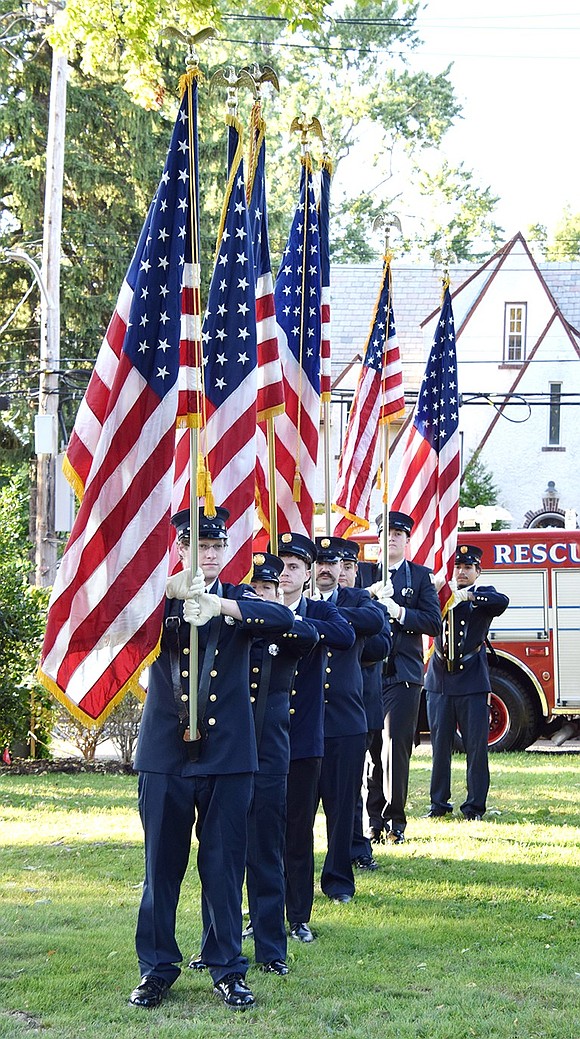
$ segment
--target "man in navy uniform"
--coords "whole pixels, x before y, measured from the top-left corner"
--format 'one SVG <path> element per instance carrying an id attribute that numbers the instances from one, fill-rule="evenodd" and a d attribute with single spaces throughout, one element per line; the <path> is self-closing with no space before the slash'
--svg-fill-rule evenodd
<path id="1" fill-rule="evenodd" d="M 321 890 L 335 902 L 347 903 L 353 898 L 355 888 L 351 857 L 355 810 L 360 793 L 367 740 L 367 722 L 364 704 L 361 659 L 366 637 L 378 635 L 383 630 L 384 616 L 365 589 L 341 587 L 338 583 L 343 555 L 351 555 L 353 543 L 341 538 L 326 536 L 317 538 L 316 585 L 323 599 L 334 604 L 355 631 L 357 641 L 350 649 L 328 651 L 325 683 L 324 750 L 320 781 L 320 794 L 325 814 L 328 846 L 321 876 Z"/>
<path id="2" fill-rule="evenodd" d="M 363 699 L 367 723 L 367 750 L 374 739 L 378 736 L 380 749 L 383 723 L 382 676 L 383 665 L 390 651 L 392 642 L 390 619 L 386 608 L 379 602 L 375 603 L 383 613 L 383 629 L 376 635 L 365 638 L 361 661 L 363 684 Z M 370 840 L 363 833 L 363 800 L 361 791 L 356 805 L 351 853 L 352 864 L 358 870 L 373 871 L 379 866 L 373 856 Z M 340 587 L 350 588 L 359 587 L 358 580 L 360 564 L 358 558 L 360 548 L 356 542 L 347 540 L 343 549 L 341 567 L 338 582 Z"/>
<path id="3" fill-rule="evenodd" d="M 491 690 L 485 643 L 492 620 L 503 613 L 509 605 L 509 599 L 493 587 L 474 585 L 481 571 L 482 549 L 476 546 L 463 544 L 456 549 L 453 598 L 444 620 L 442 635 L 436 638 L 425 681 L 427 708 L 433 754 L 430 794 L 431 798 L 430 817 L 443 816 L 452 812 L 451 795 L 451 758 L 456 728 L 460 730 L 466 752 L 467 768 L 467 796 L 459 808 L 466 819 L 480 820 L 485 812 L 490 779 L 488 762 L 489 698 Z"/>
<path id="4" fill-rule="evenodd" d="M 286 869 L 286 911 L 291 938 L 306 943 L 312 942 L 315 936 L 309 925 L 314 897 L 314 825 L 319 799 L 319 781 L 324 745 L 324 698 L 323 689 L 328 650 L 346 649 L 354 644 L 355 632 L 333 604 L 307 598 L 302 592 L 310 581 L 312 565 L 316 557 L 316 545 L 305 535 L 284 531 L 278 537 L 278 555 L 283 559 L 284 567 L 280 577 L 280 587 L 287 606 L 315 627 L 319 635 L 318 645 L 299 661 L 291 693 L 290 722 L 290 765 L 288 777 L 285 865 Z"/>
<path id="5" fill-rule="evenodd" d="M 384 775 L 369 781 L 367 807 L 373 839 L 380 840 L 384 828 L 388 841 L 396 845 L 403 844 L 407 820 L 405 811 L 408 789 L 410 763 L 418 717 L 424 672 L 422 635 L 436 637 L 441 632 L 441 612 L 431 570 L 409 561 L 405 556 L 414 520 L 403 512 L 391 511 L 388 517 L 388 553 L 389 577 L 386 584 L 372 586 L 372 590 L 387 608 L 391 619 L 392 647 L 383 677 L 383 697 L 385 717 L 383 736 Z"/>
<path id="6" fill-rule="evenodd" d="M 287 974 L 287 939 L 285 927 L 285 878 L 284 855 L 286 824 L 286 793 L 290 754 L 290 695 L 298 661 L 315 647 L 319 640 L 319 634 L 313 624 L 296 613 L 291 630 L 276 638 L 253 639 L 250 657 L 250 698 L 254 712 L 259 768 L 255 776 L 254 794 L 248 822 L 248 845 L 246 879 L 251 925 L 255 946 L 255 958 L 265 972 L 281 976 Z M 284 567 L 284 561 L 271 553 L 255 553 L 253 559 L 253 570 L 250 582 L 256 593 L 265 601 L 273 602 L 278 599 L 279 579 Z"/>
<path id="7" fill-rule="evenodd" d="M 283 604 L 263 602 L 247 585 L 222 585 L 218 577 L 226 559 L 228 510 L 218 508 L 213 519 L 200 510 L 198 544 L 200 569 L 190 582 L 190 510 L 183 510 L 171 519 L 177 530 L 178 549 L 185 570 L 169 579 L 160 654 L 150 667 L 149 687 L 142 719 L 134 767 L 139 773 L 139 808 L 145 835 L 145 880 L 135 936 L 142 981 L 129 998 L 133 1005 L 149 1008 L 158 1006 L 179 974 L 182 956 L 175 937 L 175 920 L 180 888 L 188 863 L 194 822 L 198 841 L 197 863 L 202 889 L 203 959 L 210 969 L 215 992 L 229 1008 L 242 1010 L 254 1004 L 254 997 L 244 980 L 249 961 L 241 953 L 242 913 L 241 903 L 247 840 L 247 818 L 253 791 L 253 775 L 258 766 L 253 719 L 249 694 L 249 659 L 251 638 L 277 636 L 292 628 L 293 616 Z M 199 628 L 199 663 L 197 681 L 199 740 L 191 741 L 188 727 L 190 623 Z"/>

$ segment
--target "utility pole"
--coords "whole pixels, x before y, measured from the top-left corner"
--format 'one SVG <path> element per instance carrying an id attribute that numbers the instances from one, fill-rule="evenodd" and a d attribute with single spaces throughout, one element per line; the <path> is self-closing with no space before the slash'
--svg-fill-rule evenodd
<path id="1" fill-rule="evenodd" d="M 39 389 L 39 426 L 47 426 L 48 442 L 39 437 L 41 451 L 37 455 L 37 505 L 35 565 L 37 586 L 51 586 L 55 581 L 57 563 L 57 541 L 55 527 L 56 458 L 58 451 L 58 427 L 60 348 L 60 283 L 62 208 L 67 80 L 68 68 L 65 54 L 53 50 L 46 163 L 46 179 L 43 236 L 42 275 L 47 292 L 41 298 L 40 364 Z"/>
<path id="2" fill-rule="evenodd" d="M 41 298 L 39 404 L 35 427 L 37 462 L 36 534 L 35 543 L 35 585 L 52 586 L 56 575 L 58 545 L 55 526 L 56 459 L 58 447 L 59 374 L 60 368 L 60 283 L 62 207 L 68 63 L 64 54 L 53 48 L 46 159 L 42 268 L 40 283 L 44 288 Z M 39 25 L 53 21 L 64 4 L 61 0 L 49 0 L 45 4 L 32 2 L 25 4 L 26 16 Z"/>

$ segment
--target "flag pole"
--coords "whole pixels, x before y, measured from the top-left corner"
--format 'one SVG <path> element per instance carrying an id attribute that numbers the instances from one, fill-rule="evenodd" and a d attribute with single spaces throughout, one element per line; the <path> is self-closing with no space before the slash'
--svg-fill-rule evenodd
<path id="1" fill-rule="evenodd" d="M 198 475 L 199 430 L 202 420 L 204 397 L 201 329 L 200 268 L 200 235 L 197 156 L 197 116 L 194 110 L 193 89 L 201 77 L 196 49 L 196 45 L 217 34 L 213 27 L 207 27 L 194 34 L 171 27 L 165 32 L 187 44 L 185 64 L 186 72 L 180 84 L 183 93 L 187 91 L 188 99 L 188 114 L 189 212 L 193 278 L 194 308 L 195 319 L 193 341 L 194 369 L 196 373 L 196 409 L 189 428 L 189 498 L 190 520 L 190 582 L 194 578 L 199 566 L 198 540 L 199 536 Z M 189 636 L 189 726 L 183 739 L 190 742 L 199 741 L 198 722 L 198 676 L 199 654 L 198 631 L 196 625 L 190 625 Z"/>
<path id="2" fill-rule="evenodd" d="M 262 85 L 269 82 L 275 91 L 279 92 L 279 82 L 278 77 L 274 69 L 268 65 L 260 67 L 259 63 L 255 62 L 245 70 L 249 73 L 254 84 L 254 95 L 255 99 L 251 117 L 252 123 L 252 132 L 250 136 L 249 174 L 247 189 L 250 198 L 258 153 L 256 147 L 259 132 L 258 125 L 261 119 Z M 268 456 L 268 512 L 270 543 L 273 552 L 277 552 L 278 538 L 277 505 L 275 433 L 274 414 L 269 413 L 266 419 L 266 437 Z"/>
<path id="3" fill-rule="evenodd" d="M 385 584 L 389 568 L 388 532 L 389 496 L 390 449 L 390 424 L 388 420 L 383 424 L 383 481 L 384 485 L 383 498 L 381 539 L 383 584 Z M 387 266 L 388 289 L 387 302 L 387 331 L 385 339 L 385 352 L 388 347 L 388 332 L 392 302 L 392 283 L 391 268 L 392 252 L 390 246 L 390 234 L 392 227 L 396 227 L 400 233 L 402 229 L 399 218 L 395 215 L 378 216 L 373 223 L 373 231 L 380 227 L 385 227 L 385 250 L 384 261 Z"/>
<path id="4" fill-rule="evenodd" d="M 323 350 L 324 332 L 325 325 L 330 323 L 330 244 L 329 235 L 330 179 L 332 175 L 332 164 L 325 139 L 323 138 L 324 151 L 322 161 L 319 212 L 321 284 L 321 349 L 320 354 L 321 374 L 321 394 L 323 406 L 323 444 L 324 466 L 325 520 L 325 532 L 328 537 L 331 532 L 331 476 L 330 453 L 331 442 L 330 429 L 330 330 L 328 326 L 327 352 Z M 325 287 L 328 294 L 326 300 L 324 292 Z M 323 371 L 327 362 L 328 372 Z"/>
<path id="5" fill-rule="evenodd" d="M 302 400 L 302 381 L 304 341 L 304 318 L 305 306 L 304 285 L 306 277 L 306 260 L 307 252 L 306 247 L 308 222 L 307 217 L 308 184 L 312 171 L 309 143 L 309 133 L 313 133 L 323 141 L 322 125 L 316 116 L 309 120 L 304 112 L 300 118 L 294 117 L 290 127 L 290 133 L 299 132 L 301 136 L 301 159 L 305 172 L 304 192 L 305 208 L 303 224 L 302 269 L 302 291 L 300 295 L 299 352 L 299 380 L 297 428 L 298 432 L 292 497 L 295 502 L 299 502 L 301 497 L 301 487 L 302 479 L 300 469 L 300 435 Z M 314 520 L 312 515 L 309 533 L 313 534 Z"/>

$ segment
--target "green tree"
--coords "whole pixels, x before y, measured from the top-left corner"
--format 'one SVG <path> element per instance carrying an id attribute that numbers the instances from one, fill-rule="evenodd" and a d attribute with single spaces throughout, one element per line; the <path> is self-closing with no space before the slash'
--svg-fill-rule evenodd
<path id="1" fill-rule="evenodd" d="M 35 682 L 34 677 L 45 623 L 47 599 L 46 590 L 33 588 L 28 583 L 29 560 L 28 555 L 28 473 L 26 465 L 11 468 L 4 462 L 0 466 L 0 746 L 13 745 L 17 742 L 27 744 L 30 727 L 41 744 L 46 744 L 50 726 L 50 700 Z"/>
<path id="2" fill-rule="evenodd" d="M 473 508 L 479 505 L 489 506 L 497 504 L 498 492 L 493 480 L 493 475 L 487 468 L 478 454 L 474 454 L 465 468 L 461 481 L 460 497 L 459 502 L 460 506 Z"/>
<path id="3" fill-rule="evenodd" d="M 420 187 L 422 195 L 429 199 L 431 215 L 426 222 L 426 231 L 407 244 L 428 249 L 433 260 L 436 264 L 469 261 L 479 262 L 489 255 L 490 249 L 501 242 L 504 230 L 496 224 L 493 218 L 493 210 L 499 199 L 492 192 L 490 187 L 483 188 L 477 185 L 474 173 L 465 168 L 462 162 L 456 169 L 446 161 L 435 174 L 423 173 Z"/>

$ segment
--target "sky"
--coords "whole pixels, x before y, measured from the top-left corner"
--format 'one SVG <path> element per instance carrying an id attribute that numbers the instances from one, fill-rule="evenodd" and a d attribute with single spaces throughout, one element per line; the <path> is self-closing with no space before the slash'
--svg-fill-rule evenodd
<path id="1" fill-rule="evenodd" d="M 478 184 L 501 197 L 494 218 L 504 228 L 506 241 L 519 230 L 525 235 L 530 224 L 541 223 L 552 233 L 567 204 L 576 213 L 580 212 L 580 143 L 578 105 L 580 82 L 580 0 L 501 0 L 426 0 L 416 25 L 423 44 L 412 54 L 412 66 L 436 74 L 454 62 L 450 76 L 464 115 L 445 136 L 441 148 L 430 158 L 435 168 L 445 159 L 473 170 Z M 397 211 L 405 234 L 412 232 L 421 212 L 408 206 Z"/>

